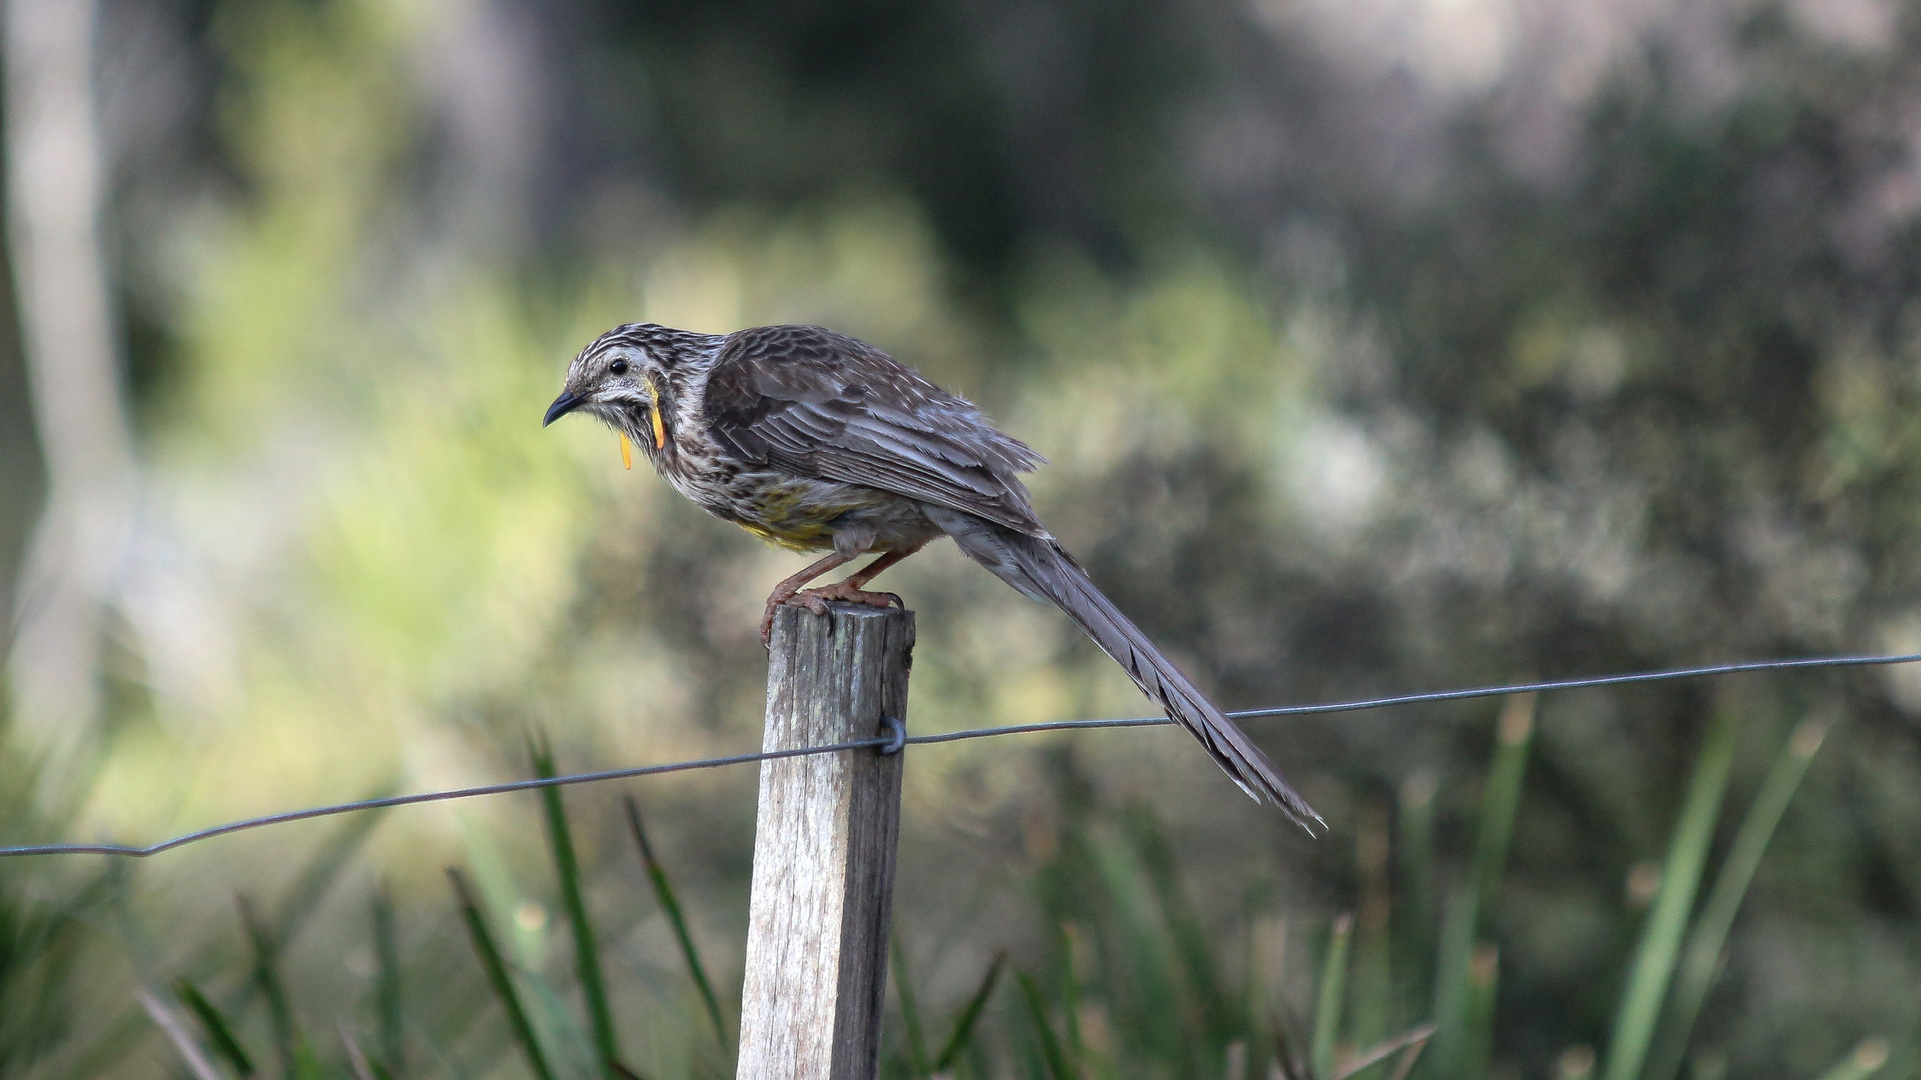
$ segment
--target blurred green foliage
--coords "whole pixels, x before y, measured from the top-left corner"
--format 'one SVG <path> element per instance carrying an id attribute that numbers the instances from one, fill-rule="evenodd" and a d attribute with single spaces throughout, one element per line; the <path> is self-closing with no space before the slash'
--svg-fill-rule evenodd
<path id="1" fill-rule="evenodd" d="M 4 840 L 153 836 L 245 814 L 518 773 L 529 729 L 552 732 L 552 767 L 693 757 L 752 744 L 764 685 L 754 619 L 766 586 L 792 565 L 621 468 L 610 434 L 537 420 L 571 352 L 612 323 L 644 319 L 712 331 L 774 321 L 820 322 L 865 337 L 968 395 L 1054 461 L 1033 479 L 1037 505 L 1106 589 L 1232 707 L 1764 655 L 1921 647 L 1917 540 L 1916 93 L 1921 24 L 1911 5 L 1677 3 L 1581 30 L 1579 4 L 1409 6 L 1377 35 L 1312 3 L 698 3 L 175 0 L 103 4 L 100 66 L 115 149 L 112 227 L 152 535 L 134 566 L 149 602 L 110 624 L 106 738 L 83 780 L 34 802 L 30 751 L 1 756 Z M 1866 1076 L 1880 1034 L 1885 1077 L 1910 1073 L 1921 969 L 1921 680 L 1895 669 L 1548 696 L 1516 742 L 1471 706 L 1261 724 L 1256 733 L 1334 825 L 1312 844 L 1223 789 L 1202 756 L 1157 732 L 930 748 L 909 771 L 898 915 L 904 1015 L 892 1074 L 1221 1076 L 1230 1063 L 1323 1066 L 1433 1019 L 1423 1075 Z M 574 995 L 592 954 L 627 1064 L 649 1078 L 724 1074 L 751 845 L 751 777 L 712 772 L 647 785 L 652 852 L 643 862 L 610 795 L 571 795 L 572 825 L 519 799 L 225 839 L 132 868 L 46 862 L 0 864 L 0 1072 L 37 1076 L 150 1075 L 179 1061 L 136 994 L 174 1010 L 221 1069 L 343 1074 L 355 1053 L 391 1075 L 513 1075 L 532 1039 L 558 1075 L 601 1070 L 608 1023 Z M 894 585 L 923 612 L 913 715 L 918 730 L 1142 711 L 1125 678 L 1054 616 L 1012 595 L 947 550 L 909 562 Z M 24 396 L 0 390 L 0 559 L 12 560 L 39 485 Z M 1837 719 L 1820 756 L 1781 751 L 1807 716 Z M 1506 25 L 1493 54 L 1436 35 Z M 440 868 L 465 865 L 468 904 L 451 904 Z M 524 1033 L 501 1022 L 500 986 L 517 987 Z M 500 966 L 491 985 L 471 946 L 479 926 Z"/>

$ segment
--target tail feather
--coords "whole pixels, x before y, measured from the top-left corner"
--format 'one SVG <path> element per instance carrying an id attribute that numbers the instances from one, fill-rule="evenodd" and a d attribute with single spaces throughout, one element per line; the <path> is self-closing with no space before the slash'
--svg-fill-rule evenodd
<path id="1" fill-rule="evenodd" d="M 1326 823 L 1290 786 L 1263 753 L 1097 588 L 1073 558 L 1051 538 L 1029 536 L 963 513 L 927 505 L 924 511 L 972 558 L 1030 598 L 1055 604 L 1130 675 L 1139 688 L 1163 707 L 1170 717 L 1192 733 L 1229 777 L 1252 798 L 1277 806 L 1312 834 Z"/>

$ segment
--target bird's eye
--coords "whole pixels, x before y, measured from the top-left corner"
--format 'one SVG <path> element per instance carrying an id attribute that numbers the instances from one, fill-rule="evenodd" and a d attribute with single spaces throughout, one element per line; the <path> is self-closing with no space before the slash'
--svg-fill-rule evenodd
<path id="1" fill-rule="evenodd" d="M 610 364 L 609 369 L 610 373 L 617 376 L 625 374 L 628 370 L 628 362 L 623 359 L 617 359 Z"/>

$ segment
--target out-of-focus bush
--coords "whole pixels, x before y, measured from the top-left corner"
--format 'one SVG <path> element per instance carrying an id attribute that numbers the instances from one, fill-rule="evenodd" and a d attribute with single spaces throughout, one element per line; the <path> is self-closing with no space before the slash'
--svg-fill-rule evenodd
<path id="1" fill-rule="evenodd" d="M 1905 8 L 1814 4 L 1614 10 L 1577 3 L 1335 6 L 1184 2 L 1093 5 L 449 3 L 105 3 L 98 63 L 115 170 L 112 224 L 143 465 L 143 525 L 126 606 L 110 623 L 104 739 L 89 787 L 26 833 L 141 838 L 256 811 L 515 774 L 529 727 L 552 732 L 563 767 L 693 757 L 752 744 L 763 691 L 756 609 L 792 561 L 684 505 L 585 421 L 538 426 L 571 352 L 613 323 L 645 319 L 710 331 L 775 321 L 816 321 L 863 336 L 962 392 L 1054 460 L 1033 481 L 1041 512 L 1104 586 L 1231 707 L 1762 655 L 1915 647 L 1914 537 L 1915 23 Z M 1603 1043 L 1633 911 L 1623 885 L 1663 853 L 1713 700 L 1751 716 L 1732 783 L 1752 791 L 1790 727 L 1817 706 L 1844 716 L 1762 865 L 1699 1033 L 1747 1075 L 1812 1076 L 1863 1033 L 1912 1026 L 1921 866 L 1914 680 L 1898 671 L 1769 679 L 1546 698 L 1508 865 L 1491 1062 L 1538 1073 L 1571 1042 Z M 1061 840 L 1062 790 L 1102 837 L 1114 807 L 1153 805 L 1209 929 L 1253 911 L 1320 916 L 1354 907 L 1368 883 L 1352 852 L 1407 786 L 1432 785 L 1437 896 L 1467 871 L 1489 731 L 1481 708 L 1262 723 L 1256 733 L 1335 826 L 1313 844 L 1243 801 L 1169 733 L 960 744 L 919 754 L 911 772 L 899 907 L 931 1014 L 959 1007 L 997 947 L 1038 972 L 1059 913 L 1004 885 Z M 87 918 L 82 1011 L 53 1055 L 69 1063 L 131 1014 L 131 989 L 187 972 L 218 998 L 246 961 L 230 897 L 312 896 L 275 962 L 301 1002 L 354 1001 L 374 977 L 365 896 L 385 878 L 414 984 L 455 986 L 422 1046 L 497 1037 L 437 871 L 460 860 L 530 969 L 558 955 L 530 802 L 395 812 L 317 891 L 302 867 L 329 864 L 327 830 L 311 825 L 184 850 L 117 880 L 112 917 Z M 1143 711 L 1126 679 L 1065 625 L 942 548 L 892 573 L 922 617 L 912 719 L 921 730 Z M 749 775 L 710 773 L 648 785 L 661 839 L 722 983 L 737 974 L 753 794 Z M 614 813 L 578 825 L 592 908 L 606 917 L 617 989 L 636 995 L 679 961 L 631 899 L 642 886 Z M 32 447 L 4 442 L 6 520 L 31 520 Z M 0 880 L 64 899 L 69 869 L 8 863 Z"/>

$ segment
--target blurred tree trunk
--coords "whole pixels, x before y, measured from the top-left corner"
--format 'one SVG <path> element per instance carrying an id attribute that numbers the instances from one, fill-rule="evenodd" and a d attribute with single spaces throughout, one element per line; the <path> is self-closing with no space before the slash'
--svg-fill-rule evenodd
<path id="1" fill-rule="evenodd" d="M 101 159 L 92 75 L 97 9 L 94 0 L 9 0 L 5 17 L 7 200 L 9 237 L 32 410 L 48 475 L 44 508 L 26 558 L 16 598 L 16 626 L 9 668 L 16 729 L 57 764 L 70 760 L 92 729 L 97 710 L 103 615 L 114 598 L 132 517 L 136 478 L 131 439 L 121 395 L 116 341 L 101 248 Z"/>

